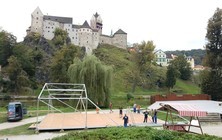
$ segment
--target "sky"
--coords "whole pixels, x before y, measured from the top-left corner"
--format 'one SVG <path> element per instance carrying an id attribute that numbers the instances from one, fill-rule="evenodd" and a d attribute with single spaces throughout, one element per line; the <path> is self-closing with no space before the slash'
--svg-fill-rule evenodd
<path id="1" fill-rule="evenodd" d="M 80 1 L 74 0 L 1 0 L 0 17 L 0 28 L 9 32 L 16 36 L 18 41 L 22 41 L 26 35 L 26 30 L 31 24 L 31 13 L 38 7 L 40 8 L 44 15 L 71 17 L 73 18 L 73 24 L 83 24 L 86 19 L 90 23 L 91 16 L 96 13 L 100 14 L 103 21 L 103 34 L 110 35 L 112 29 L 113 33 L 120 29 L 126 32 L 128 37 L 127 40 L 130 44 L 136 43 L 140 43 L 143 41 L 153 41 L 157 49 L 161 49 L 165 51 L 174 50 L 180 50 L 203 49 L 206 42 L 205 38 L 208 21 L 213 15 L 217 7 L 218 8 L 222 8 L 222 0 L 78 0 Z"/>

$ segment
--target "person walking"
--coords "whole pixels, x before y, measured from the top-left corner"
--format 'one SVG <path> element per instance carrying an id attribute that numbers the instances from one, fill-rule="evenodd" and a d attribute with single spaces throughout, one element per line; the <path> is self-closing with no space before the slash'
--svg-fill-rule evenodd
<path id="1" fill-rule="evenodd" d="M 119 109 L 119 117 L 122 118 L 122 116 L 123 110 L 121 106 Z"/>
<path id="2" fill-rule="evenodd" d="M 155 108 L 154 113 L 154 117 L 153 120 L 154 118 L 154 123 L 157 123 L 157 110 Z"/>
<path id="3" fill-rule="evenodd" d="M 110 113 L 114 112 L 112 110 L 112 103 L 111 101 L 109 105 L 110 111 Z"/>
<path id="4" fill-rule="evenodd" d="M 143 120 L 144 124 L 146 122 L 147 123 L 148 116 L 149 112 L 146 110 L 147 111 L 143 112 L 144 116 L 144 122 Z"/>
<path id="5" fill-rule="evenodd" d="M 152 122 L 154 122 L 154 110 L 152 109 L 151 108 L 150 115 L 152 118 Z"/>
<path id="6" fill-rule="evenodd" d="M 95 104 L 97 105 L 96 108 L 96 113 L 99 114 L 98 102 Z"/>
<path id="7" fill-rule="evenodd" d="M 139 105 L 137 105 L 137 113 L 140 114 L 140 110 L 141 106 Z"/>
<path id="8" fill-rule="evenodd" d="M 123 116 L 124 123 L 124 127 L 127 127 L 128 121 L 128 116 L 125 114 L 124 118 Z"/>
<path id="9" fill-rule="evenodd" d="M 133 107 L 133 112 L 136 113 L 136 110 L 137 104 L 134 104 Z"/>

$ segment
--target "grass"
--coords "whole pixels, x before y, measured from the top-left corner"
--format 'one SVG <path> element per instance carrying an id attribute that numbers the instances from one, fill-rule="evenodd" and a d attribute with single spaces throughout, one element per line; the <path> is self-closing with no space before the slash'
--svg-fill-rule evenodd
<path id="1" fill-rule="evenodd" d="M 35 130 L 33 129 L 28 129 L 28 127 L 33 123 L 29 123 L 29 124 L 24 125 L 8 129 L 1 130 L 0 132 L 0 136 L 5 135 L 28 135 L 36 133 L 35 132 Z"/>
<path id="2" fill-rule="evenodd" d="M 192 81 L 186 81 L 178 79 L 177 79 L 175 87 L 173 90 L 175 89 L 179 89 L 182 90 L 183 93 L 190 94 L 199 94 L 200 92 L 200 88 L 196 85 L 193 83 L 190 82 Z"/>

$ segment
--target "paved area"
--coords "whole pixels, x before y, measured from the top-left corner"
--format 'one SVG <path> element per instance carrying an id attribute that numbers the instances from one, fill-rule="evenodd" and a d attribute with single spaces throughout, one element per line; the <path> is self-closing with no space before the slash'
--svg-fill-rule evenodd
<path id="1" fill-rule="evenodd" d="M 42 132 L 38 134 L 28 135 L 10 136 L 0 136 L 0 140 L 25 140 L 23 139 L 32 140 L 41 140 L 50 139 L 54 137 L 60 136 L 66 134 L 66 133 L 55 132 L 51 133 L 47 132 Z M 203 123 L 202 126 L 203 132 L 207 134 L 222 137 L 221 129 L 222 127 L 222 123 Z M 30 119 L 25 119 L 19 122 L 8 122 L 0 124 L 0 130 L 5 129 L 11 128 L 29 123 L 36 122 L 36 118 L 28 118 Z M 143 115 L 141 114 L 135 114 L 133 113 L 138 119 L 133 120 L 136 122 L 137 120 L 137 126 L 159 126 L 156 124 L 152 123 L 150 119 L 148 119 L 148 123 L 142 123 L 143 119 Z M 123 121 L 118 115 L 118 110 L 117 110 L 113 112 L 115 113 L 111 113 L 111 116 L 116 116 L 119 121 L 118 121 L 121 126 L 123 125 Z M 193 128 L 191 130 L 199 133 L 200 131 L 199 129 Z M 42 116 L 38 119 L 41 120 L 46 116 Z M 163 121 L 159 120 L 158 120 L 161 126 L 161 123 L 163 123 Z M 88 112 L 92 114 L 98 115 L 94 113 L 96 112 Z M 132 117 L 130 120 L 130 124 L 132 124 Z M 99 118 L 98 116 L 97 120 Z M 160 128 L 162 127 L 157 127 Z M 106 113 L 108 113 L 107 111 Z M 129 116 L 130 118 L 130 115 Z"/>
<path id="2" fill-rule="evenodd" d="M 34 117 L 32 118 L 24 119 L 20 121 L 16 122 L 9 122 L 1 123 L 0 126 L 0 130 L 7 129 L 19 126 L 24 125 L 29 123 L 33 123 L 36 122 L 36 117 Z M 40 116 L 39 118 L 40 122 L 45 116 Z"/>
<path id="3" fill-rule="evenodd" d="M 97 128 L 113 126 L 123 126 L 123 119 L 119 117 L 119 115 L 118 111 L 114 111 L 111 113 L 108 111 L 104 111 L 97 114 L 94 110 L 94 112 L 90 112 L 86 115 L 83 111 L 83 113 L 76 112 L 78 113 L 56 113 L 48 114 L 41 122 L 37 127 L 38 130 L 56 130 L 75 129 L 83 129 L 87 127 L 88 128 Z M 129 125 L 133 125 L 138 126 L 144 125 L 148 126 L 153 124 L 150 119 L 148 119 L 148 123 L 143 123 L 144 117 L 145 116 L 141 113 L 139 114 L 137 113 L 128 112 L 126 113 L 129 118 Z M 158 125 L 162 125 L 163 121 L 158 120 Z"/>

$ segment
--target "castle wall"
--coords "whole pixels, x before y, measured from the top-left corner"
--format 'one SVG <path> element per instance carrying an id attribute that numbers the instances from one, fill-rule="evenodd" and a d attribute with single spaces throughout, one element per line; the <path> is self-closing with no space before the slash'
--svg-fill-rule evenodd
<path id="1" fill-rule="evenodd" d="M 69 31 L 69 36 L 71 40 L 71 43 L 75 45 L 79 45 L 79 40 L 78 29 L 76 28 L 72 28 L 70 32 Z"/>
<path id="2" fill-rule="evenodd" d="M 112 44 L 112 38 L 109 36 L 101 35 L 100 38 L 99 42 L 103 44 Z"/>
<path id="3" fill-rule="evenodd" d="M 114 34 L 113 38 L 112 39 L 112 45 L 114 45 L 120 48 L 125 49 L 126 49 L 127 45 L 127 34 Z"/>
<path id="4" fill-rule="evenodd" d="M 49 20 L 44 20 L 43 23 L 43 37 L 49 40 L 53 39 L 54 35 L 54 32 L 56 28 L 62 28 L 62 30 L 64 25 L 58 22 L 53 21 Z"/>
<path id="5" fill-rule="evenodd" d="M 31 15 L 31 32 L 37 32 L 41 35 L 42 35 L 43 21 L 43 16 L 44 16 L 39 8 L 37 8 Z"/>
<path id="6" fill-rule="evenodd" d="M 79 37 L 79 46 L 83 47 L 82 46 L 86 47 L 86 50 L 87 54 L 91 54 L 92 52 L 92 46 L 91 48 L 92 44 L 92 30 L 88 28 L 80 28 L 78 33 Z"/>
<path id="7" fill-rule="evenodd" d="M 52 17 L 48 16 L 44 17 L 44 16 L 39 8 L 37 7 L 33 13 L 31 14 L 32 20 L 31 25 L 30 32 L 37 32 L 45 38 L 51 41 L 54 37 L 54 33 L 56 28 L 62 29 L 66 31 L 67 31 L 69 38 L 70 36 L 71 42 L 72 44 L 77 45 L 81 47 L 83 46 L 86 47 L 86 52 L 87 54 L 91 54 L 93 49 L 96 49 L 99 43 L 109 44 L 114 45 L 120 48 L 126 49 L 127 45 L 127 34 L 123 34 L 119 33 L 113 35 L 115 36 L 102 35 L 102 26 L 103 26 L 101 17 L 96 13 L 92 18 L 90 22 L 92 26 L 87 27 L 83 26 L 80 29 L 81 25 L 72 25 L 72 18 L 60 17 L 59 16 L 59 20 L 55 19 L 54 19 L 53 15 Z"/>
<path id="8" fill-rule="evenodd" d="M 96 49 L 98 46 L 100 38 L 100 34 L 97 32 L 92 32 L 92 49 Z"/>

